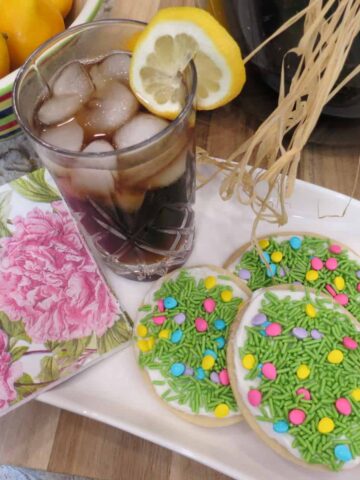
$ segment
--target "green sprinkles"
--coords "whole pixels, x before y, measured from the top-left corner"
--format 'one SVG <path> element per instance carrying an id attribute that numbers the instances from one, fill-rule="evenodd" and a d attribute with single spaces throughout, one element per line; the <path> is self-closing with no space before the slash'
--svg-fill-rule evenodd
<path id="1" fill-rule="evenodd" d="M 311 464 L 322 464 L 333 470 L 340 470 L 344 464 L 360 455 L 360 334 L 348 316 L 331 302 L 321 298 L 314 299 L 307 294 L 300 300 L 295 300 L 288 296 L 280 299 L 273 293 L 267 292 L 262 300 L 260 312 L 266 315 L 269 322 L 275 322 L 281 325 L 282 329 L 281 335 L 271 337 L 261 335 L 261 326 L 247 326 L 245 330 L 246 338 L 238 352 L 245 367 L 245 356 L 255 359 L 255 365 L 249 369 L 245 378 L 251 381 L 248 393 L 248 402 L 259 410 L 258 420 L 273 423 L 275 433 L 280 425 L 294 438 L 292 446 L 298 450 L 305 461 Z M 314 327 L 324 335 L 321 339 L 314 339 L 310 335 L 305 338 L 297 338 L 293 334 L 293 329 L 300 326 L 310 332 Z M 263 374 L 259 376 L 259 366 L 269 362 L 275 366 L 277 374 L 275 380 L 270 380 Z M 261 402 L 257 405 L 250 401 L 250 392 L 254 390 L 261 393 Z M 316 317 L 309 317 L 306 312 L 306 306 L 310 303 L 316 308 Z"/>

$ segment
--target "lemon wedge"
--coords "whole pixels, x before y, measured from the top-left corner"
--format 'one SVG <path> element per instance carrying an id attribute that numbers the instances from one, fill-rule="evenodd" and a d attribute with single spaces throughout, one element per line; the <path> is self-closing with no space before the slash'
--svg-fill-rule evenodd
<path id="1" fill-rule="evenodd" d="M 201 9 L 192 7 L 174 7 L 160 10 L 152 19 L 139 36 L 133 51 L 130 69 L 130 86 L 140 102 L 149 110 L 156 115 L 169 119 L 175 119 L 182 109 L 183 87 L 183 80 L 181 75 L 192 58 L 195 63 L 198 81 L 196 96 L 196 109 L 201 110 L 211 110 L 224 105 L 236 97 L 241 91 L 246 79 L 245 69 L 239 46 L 222 25 L 212 16 L 207 12 Z"/>

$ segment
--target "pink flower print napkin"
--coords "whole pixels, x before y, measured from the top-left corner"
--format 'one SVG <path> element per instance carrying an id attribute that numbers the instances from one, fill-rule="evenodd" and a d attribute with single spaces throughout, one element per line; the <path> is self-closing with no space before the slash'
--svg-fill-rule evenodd
<path id="1" fill-rule="evenodd" d="M 131 322 L 102 277 L 52 179 L 41 169 L 0 188 L 0 416 L 43 391 L 61 382 L 109 354 L 124 346 L 131 336 Z"/>

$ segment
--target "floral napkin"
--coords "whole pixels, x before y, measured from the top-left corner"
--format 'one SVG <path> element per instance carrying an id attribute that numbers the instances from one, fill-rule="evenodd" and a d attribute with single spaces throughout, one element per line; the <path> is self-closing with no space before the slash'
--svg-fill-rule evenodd
<path id="1" fill-rule="evenodd" d="M 123 346 L 131 336 L 131 321 L 103 279 L 50 175 L 42 168 L 0 188 L 0 416 L 43 391 L 63 381 L 109 353 Z"/>

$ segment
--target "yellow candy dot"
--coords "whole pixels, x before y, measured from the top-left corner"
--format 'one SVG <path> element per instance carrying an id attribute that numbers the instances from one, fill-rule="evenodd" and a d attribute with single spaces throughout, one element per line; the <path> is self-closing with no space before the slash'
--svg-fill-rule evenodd
<path id="1" fill-rule="evenodd" d="M 335 364 L 339 364 L 343 361 L 344 357 L 344 356 L 343 352 L 337 349 L 333 349 L 335 350 L 330 351 L 327 357 L 327 359 L 330 363 Z"/>
<path id="2" fill-rule="evenodd" d="M 217 418 L 221 418 L 226 417 L 229 413 L 229 408 L 226 404 L 222 403 L 218 405 L 217 405 L 214 411 L 214 413 Z"/>
<path id="3" fill-rule="evenodd" d="M 354 389 L 351 393 L 351 397 L 353 398 L 353 400 L 360 402 L 360 388 L 358 388 Z"/>
<path id="4" fill-rule="evenodd" d="M 137 345 L 140 351 L 144 352 L 148 352 L 149 351 L 149 347 L 148 342 L 147 340 L 142 339 L 137 341 Z"/>
<path id="5" fill-rule="evenodd" d="M 335 426 L 333 420 L 327 417 L 323 417 L 319 422 L 317 427 L 319 432 L 325 434 L 330 433 L 334 430 Z"/>
<path id="6" fill-rule="evenodd" d="M 255 367 L 256 361 L 255 356 L 251 354 L 247 354 L 243 357 L 242 362 L 242 364 L 245 369 L 250 370 Z"/>
<path id="7" fill-rule="evenodd" d="M 207 355 L 203 357 L 202 364 L 202 368 L 205 370 L 211 370 L 215 363 L 215 360 L 213 356 L 211 355 Z"/>
<path id="8" fill-rule="evenodd" d="M 145 337 L 147 334 L 148 330 L 146 326 L 141 324 L 140 323 L 137 327 L 137 335 L 140 337 Z"/>
<path id="9" fill-rule="evenodd" d="M 319 273 L 315 270 L 309 270 L 306 274 L 306 280 L 310 282 L 314 282 L 315 281 L 319 278 Z"/>
<path id="10" fill-rule="evenodd" d="M 210 289 L 214 287 L 215 286 L 217 282 L 216 283 L 216 278 L 213 276 L 208 276 L 204 281 L 206 289 Z"/>
<path id="11" fill-rule="evenodd" d="M 151 337 L 147 340 L 148 344 L 148 349 L 150 350 L 154 347 L 155 343 L 155 341 L 154 337 Z"/>
<path id="12" fill-rule="evenodd" d="M 334 284 L 337 290 L 340 291 L 344 290 L 345 286 L 345 281 L 343 277 L 339 276 L 336 276 L 334 280 Z"/>
<path id="13" fill-rule="evenodd" d="M 168 329 L 164 329 L 159 332 L 159 338 L 164 339 L 169 339 L 170 337 L 170 330 Z"/>
<path id="14" fill-rule="evenodd" d="M 315 308 L 312 304 L 307 304 L 305 309 L 306 313 L 306 315 L 312 318 L 315 318 L 317 314 L 317 312 Z"/>
<path id="15" fill-rule="evenodd" d="M 283 256 L 282 252 L 278 251 L 276 251 L 271 254 L 271 260 L 275 263 L 280 263 L 283 258 Z"/>
<path id="16" fill-rule="evenodd" d="M 309 377 L 310 373 L 310 370 L 308 366 L 304 364 L 303 364 L 299 366 L 296 373 L 298 378 L 302 380 L 303 380 Z"/>
<path id="17" fill-rule="evenodd" d="M 232 300 L 233 296 L 233 295 L 232 291 L 228 290 L 223 290 L 225 291 L 221 292 L 221 297 L 224 302 L 228 302 Z"/>
<path id="18" fill-rule="evenodd" d="M 270 244 L 269 240 L 267 239 L 261 239 L 263 240 L 259 240 L 259 245 L 261 249 L 267 249 Z"/>

